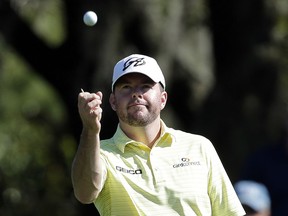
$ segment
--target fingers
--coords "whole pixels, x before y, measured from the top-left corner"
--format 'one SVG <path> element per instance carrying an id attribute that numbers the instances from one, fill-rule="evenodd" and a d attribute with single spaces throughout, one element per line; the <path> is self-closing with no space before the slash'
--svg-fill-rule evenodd
<path id="1" fill-rule="evenodd" d="M 94 109 L 98 107 L 102 104 L 102 92 L 98 91 L 97 93 L 81 92 L 78 97 L 78 103 L 79 107 L 86 107 L 86 106 L 91 109 Z"/>
<path id="2" fill-rule="evenodd" d="M 99 91 L 95 93 L 100 97 L 101 101 L 103 96 L 103 95 L 101 91 Z"/>
<path id="3" fill-rule="evenodd" d="M 102 114 L 102 108 L 100 107 L 102 103 L 102 96 L 103 98 L 102 92 L 99 91 L 95 93 L 92 93 L 81 91 L 78 96 L 78 110 L 84 126 L 90 128 L 99 128 L 99 126 Z"/>

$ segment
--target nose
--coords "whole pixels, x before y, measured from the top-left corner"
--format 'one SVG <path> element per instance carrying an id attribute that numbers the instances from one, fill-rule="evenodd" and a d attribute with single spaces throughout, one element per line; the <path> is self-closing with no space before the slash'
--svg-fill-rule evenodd
<path id="1" fill-rule="evenodd" d="M 132 98 L 135 98 L 142 97 L 142 93 L 143 94 L 140 88 L 139 87 L 135 87 L 137 88 L 134 88 L 132 94 Z"/>

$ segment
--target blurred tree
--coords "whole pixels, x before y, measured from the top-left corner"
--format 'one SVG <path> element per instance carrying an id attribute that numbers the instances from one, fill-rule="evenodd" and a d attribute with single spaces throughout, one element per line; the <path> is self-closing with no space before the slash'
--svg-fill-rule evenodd
<path id="1" fill-rule="evenodd" d="M 280 0 L 274 1 L 266 0 L 248 1 L 250 0 L 238 1 L 227 1 L 223 0 L 217 1 L 209 1 L 211 28 L 213 35 L 215 66 L 215 72 L 216 82 L 212 93 L 206 101 L 198 122 L 199 123 L 203 122 L 202 130 L 206 130 L 210 137 L 215 140 L 220 144 L 218 148 L 221 152 L 229 152 L 222 157 L 226 163 L 226 169 L 232 170 L 240 166 L 247 152 L 278 138 L 280 134 L 280 128 L 282 124 L 284 111 L 287 107 L 287 96 L 282 95 L 280 88 L 287 88 L 281 84 L 281 80 L 287 80 L 287 59 L 284 57 L 287 52 L 287 45 L 288 21 L 287 23 L 288 7 L 287 2 Z"/>
<path id="2" fill-rule="evenodd" d="M 115 129 L 117 120 L 108 103 L 112 70 L 116 61 L 132 52 L 151 55 L 158 59 L 167 79 L 169 98 L 168 105 L 163 115 L 168 125 L 192 132 L 200 133 L 210 138 L 218 151 L 230 176 L 235 178 L 244 156 L 250 150 L 259 146 L 262 142 L 276 137 L 281 115 L 276 112 L 287 97 L 287 71 L 288 63 L 285 57 L 288 45 L 287 1 L 283 0 L 243 0 L 221 1 L 158 0 L 114 1 L 86 0 L 82 1 L 68 0 L 0 0 L 0 41 L 1 55 L 0 70 L 1 82 L 0 127 L 0 189 L 1 193 L 0 215 L 51 215 L 95 215 L 96 211 L 92 205 L 85 206 L 78 203 L 73 196 L 70 179 L 70 165 L 76 148 L 81 125 L 77 110 L 77 95 L 81 88 L 90 91 L 102 90 L 104 94 L 102 138 L 110 137 Z M 100 19 L 94 28 L 83 25 L 82 16 L 86 10 L 94 10 Z"/>

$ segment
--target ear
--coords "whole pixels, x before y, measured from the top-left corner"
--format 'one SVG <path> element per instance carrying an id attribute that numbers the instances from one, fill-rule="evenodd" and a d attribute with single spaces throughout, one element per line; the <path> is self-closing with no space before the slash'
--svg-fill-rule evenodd
<path id="1" fill-rule="evenodd" d="M 110 96 L 109 101 L 111 108 L 115 111 L 116 111 L 115 98 L 115 97 L 114 93 L 111 93 Z"/>
<path id="2" fill-rule="evenodd" d="M 168 96 L 167 92 L 166 91 L 162 91 L 164 92 L 161 92 L 161 110 L 163 110 L 165 108 Z"/>

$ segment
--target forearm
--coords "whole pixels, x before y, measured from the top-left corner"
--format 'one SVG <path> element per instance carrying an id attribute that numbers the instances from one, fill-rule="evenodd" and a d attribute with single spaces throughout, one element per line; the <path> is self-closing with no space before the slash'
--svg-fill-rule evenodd
<path id="1" fill-rule="evenodd" d="M 83 129 L 80 139 L 80 143 L 73 162 L 72 167 L 72 181 L 75 195 L 78 200 L 83 203 L 91 203 L 98 195 L 101 190 L 102 185 L 102 181 L 104 173 L 103 174 L 103 169 L 100 157 L 100 142 L 99 133 L 89 133 Z"/>

